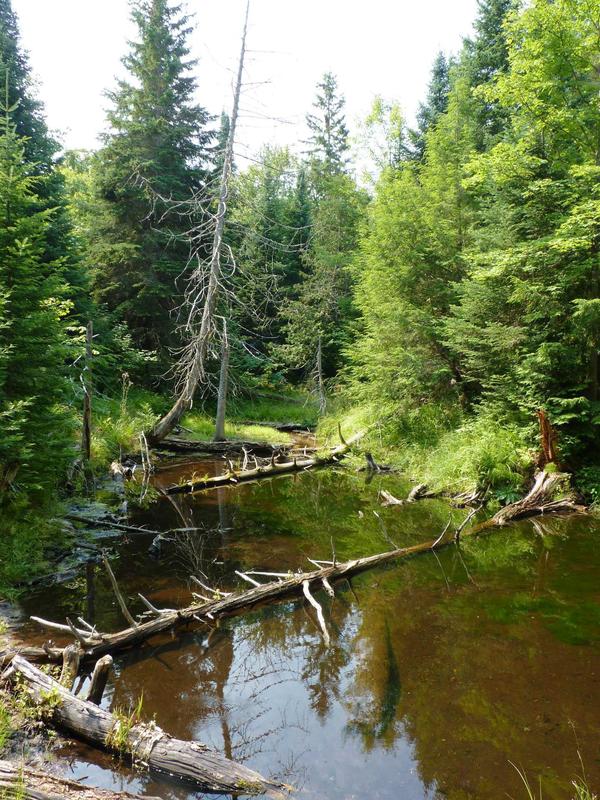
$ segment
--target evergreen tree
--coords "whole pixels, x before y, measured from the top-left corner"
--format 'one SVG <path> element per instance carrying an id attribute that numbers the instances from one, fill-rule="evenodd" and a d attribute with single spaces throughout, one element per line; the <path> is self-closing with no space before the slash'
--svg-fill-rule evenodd
<path id="1" fill-rule="evenodd" d="M 44 238 L 45 246 L 40 263 L 50 270 L 57 259 L 61 259 L 64 273 L 70 287 L 69 293 L 74 302 L 74 310 L 81 316 L 87 316 L 90 311 L 88 278 L 80 267 L 66 210 L 64 182 L 60 172 L 55 169 L 59 145 L 49 133 L 45 120 L 43 105 L 35 96 L 35 90 L 27 57 L 21 48 L 17 17 L 12 9 L 11 0 L 0 0 L 0 89 L 3 99 L 7 90 L 12 122 L 21 141 L 29 174 L 45 178 L 36 188 L 37 210 L 54 209 Z"/>
<path id="2" fill-rule="evenodd" d="M 598 446 L 600 319 L 600 220 L 599 171 L 600 111 L 597 100 L 597 34 L 600 10 L 593 0 L 575 3 L 570 0 L 537 0 L 510 24 L 510 69 L 488 88 L 485 99 L 498 103 L 511 122 L 511 139 L 500 143 L 473 164 L 469 186 L 481 207 L 479 249 L 470 256 L 471 271 L 460 292 L 460 302 L 447 326 L 450 342 L 462 360 L 464 373 L 475 392 L 514 415 L 521 425 L 528 426 L 538 408 L 544 408 L 561 431 L 560 446 L 563 458 L 580 459 Z"/>
<path id="3" fill-rule="evenodd" d="M 24 140 L 17 133 L 9 115 L 19 107 L 5 105 L 0 123 L 0 415 L 3 433 L 0 443 L 0 495 L 22 487 L 30 491 L 54 487 L 72 453 L 62 404 L 65 398 L 64 363 L 67 353 L 67 343 L 61 319 L 69 310 L 60 264 L 44 262 L 47 249 L 46 236 L 51 225 L 52 211 L 40 209 L 40 200 L 34 191 L 45 179 L 31 176 L 31 165 L 27 160 Z"/>
<path id="4" fill-rule="evenodd" d="M 466 40 L 465 46 L 468 57 L 471 84 L 474 89 L 491 85 L 501 75 L 507 72 L 509 61 L 509 48 L 506 30 L 506 25 L 511 13 L 517 8 L 518 0 L 478 0 L 478 14 L 474 24 L 475 36 L 472 40 Z M 488 95 L 486 100 L 484 91 L 475 91 L 478 103 L 477 114 L 479 128 L 478 141 L 478 149 L 482 150 L 494 143 L 507 127 L 509 116 L 506 109 Z"/>
<path id="5" fill-rule="evenodd" d="M 450 64 L 444 53 L 440 51 L 434 61 L 432 69 L 425 102 L 420 105 L 417 114 L 418 129 L 410 131 L 410 137 L 415 155 L 418 159 L 422 159 L 424 154 L 426 134 L 436 123 L 441 115 L 447 110 L 450 87 Z"/>
<path id="6" fill-rule="evenodd" d="M 396 411 L 415 408 L 415 404 L 456 396 L 451 387 L 457 377 L 456 361 L 444 343 L 444 321 L 448 316 L 464 274 L 464 251 L 471 243 L 472 208 L 462 184 L 474 145 L 473 106 L 468 83 L 464 77 L 455 80 L 449 99 L 448 110 L 426 134 L 425 158 L 422 163 L 406 162 L 399 168 L 383 170 L 361 239 L 360 250 L 354 269 L 356 275 L 355 302 L 361 313 L 361 332 L 350 353 L 354 390 L 358 396 L 394 404 Z"/>
<path id="7" fill-rule="evenodd" d="M 309 154 L 312 159 L 317 170 L 328 176 L 344 172 L 347 162 L 347 152 L 349 148 L 348 138 L 349 134 L 344 115 L 345 99 L 339 94 L 337 81 L 334 75 L 328 71 L 317 86 L 317 97 L 314 104 L 315 113 L 307 115 L 306 122 L 311 135 L 308 141 L 310 147 Z"/>
<path id="8" fill-rule="evenodd" d="M 207 164 L 212 134 L 207 128 L 209 115 L 193 101 L 197 83 L 191 73 L 195 63 L 187 59 L 189 51 L 186 42 L 190 30 L 188 17 L 167 0 L 133 0 L 131 13 L 138 30 L 138 41 L 131 43 L 131 52 L 122 60 L 133 80 L 120 82 L 116 91 L 108 93 L 113 106 L 108 116 L 111 127 L 98 163 L 98 179 L 101 195 L 110 205 L 112 219 L 103 231 L 104 259 L 95 275 L 96 296 L 126 321 L 138 346 L 163 352 L 175 343 L 173 311 L 178 304 L 175 281 L 187 265 L 188 245 L 183 234 L 187 221 L 170 213 L 162 199 L 189 199 L 191 193 L 202 191 L 207 177 Z"/>

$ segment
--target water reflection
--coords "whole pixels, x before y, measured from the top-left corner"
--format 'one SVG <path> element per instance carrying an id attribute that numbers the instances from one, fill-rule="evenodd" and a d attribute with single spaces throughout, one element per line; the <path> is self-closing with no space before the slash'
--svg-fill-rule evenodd
<path id="1" fill-rule="evenodd" d="M 275 774 L 298 787 L 298 797 L 323 800 L 448 798 L 459 800 L 523 796 L 509 759 L 526 768 L 532 778 L 543 774 L 545 798 L 569 798 L 569 782 L 578 770 L 574 724 L 590 781 L 600 786 L 600 551 L 596 543 L 600 526 L 588 518 L 573 518 L 529 522 L 446 549 L 436 558 L 427 556 L 367 573 L 339 587 L 335 599 L 320 595 L 332 640 L 326 649 L 312 608 L 299 601 L 266 608 L 210 630 L 199 630 L 178 638 L 165 637 L 120 658 L 107 704 L 128 707 L 144 692 L 144 713 L 178 738 L 199 738 L 266 774 Z M 233 587 L 234 570 L 306 568 L 308 557 L 327 558 L 333 545 L 340 559 L 387 550 L 389 538 L 400 545 L 426 540 L 445 526 L 450 509 L 443 502 L 425 501 L 406 507 L 381 509 L 376 496 L 381 485 L 399 496 L 408 488 L 392 476 L 378 477 L 369 485 L 354 475 L 324 471 L 169 500 L 164 498 L 132 518 L 155 529 L 188 528 L 171 533 L 158 555 L 147 552 L 153 537 L 133 536 L 115 546 L 115 571 L 134 608 L 138 590 L 165 607 L 190 601 L 189 574 L 204 574 L 212 584 Z M 25 598 L 24 610 L 33 614 L 43 604 L 46 616 L 94 615 L 102 629 L 122 626 L 104 575 L 91 569 L 70 584 Z M 91 783 L 176 798 L 189 797 L 188 790 L 114 766 L 110 759 L 81 746 L 72 768 Z"/>

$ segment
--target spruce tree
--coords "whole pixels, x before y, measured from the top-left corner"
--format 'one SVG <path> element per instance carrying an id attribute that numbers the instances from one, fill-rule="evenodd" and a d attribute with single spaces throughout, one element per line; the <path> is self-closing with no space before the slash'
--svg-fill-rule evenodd
<path id="1" fill-rule="evenodd" d="M 318 170 L 329 176 L 343 172 L 346 168 L 349 145 L 348 138 L 349 134 L 344 115 L 345 99 L 338 91 L 337 78 L 328 71 L 317 86 L 317 95 L 314 105 L 315 112 L 307 115 L 306 122 L 311 135 L 308 141 L 310 146 L 309 153 Z"/>
<path id="2" fill-rule="evenodd" d="M 450 87 L 450 64 L 444 53 L 440 51 L 434 61 L 432 69 L 425 102 L 420 105 L 417 114 L 417 120 L 418 126 L 416 130 L 411 130 L 409 134 L 415 155 L 418 159 L 422 159 L 425 151 L 425 138 L 427 133 L 436 123 L 441 115 L 447 110 Z"/>
<path id="3" fill-rule="evenodd" d="M 70 305 L 66 298 L 67 288 L 62 279 L 60 264 L 44 261 L 47 251 L 47 235 L 51 225 L 52 211 L 40 209 L 40 199 L 34 192 L 46 179 L 31 176 L 32 166 L 25 153 L 26 142 L 17 133 L 10 115 L 19 108 L 5 104 L 0 121 L 0 420 L 3 428 L 0 446 L 0 494 L 3 499 L 19 488 L 29 491 L 54 487 L 72 453 L 63 406 L 65 395 L 64 366 L 67 353 L 67 342 L 61 318 L 69 312 Z"/>
<path id="4" fill-rule="evenodd" d="M 496 79 L 507 71 L 509 64 L 509 49 L 506 26 L 511 13 L 517 8 L 518 0 L 478 0 L 478 13 L 474 24 L 475 36 L 472 40 L 466 40 L 465 45 L 471 84 L 474 89 L 478 104 L 477 115 L 479 128 L 478 139 L 478 149 L 482 150 L 494 144 L 507 127 L 509 115 L 497 100 L 485 95 L 485 87 L 493 84 Z"/>
<path id="5" fill-rule="evenodd" d="M 168 0 L 133 0 L 132 15 L 139 34 L 124 62 L 131 79 L 120 81 L 116 90 L 108 94 L 112 107 L 108 115 L 110 125 L 98 163 L 98 179 L 101 194 L 112 209 L 112 221 L 102 232 L 104 258 L 97 271 L 95 285 L 97 297 L 126 321 L 138 346 L 165 354 L 168 347 L 177 343 L 173 313 L 178 304 L 176 281 L 186 267 L 189 246 L 182 234 L 188 225 L 185 220 L 169 212 L 163 200 L 188 200 L 192 192 L 204 191 L 212 134 L 207 127 L 210 117 L 195 101 L 196 81 L 192 73 L 195 62 L 188 59 L 187 39 L 191 30 L 188 17 Z"/>
<path id="6" fill-rule="evenodd" d="M 45 236 L 45 248 L 40 263 L 50 270 L 57 259 L 61 258 L 65 276 L 70 288 L 69 293 L 74 302 L 74 309 L 82 318 L 90 313 L 88 294 L 89 282 L 79 262 L 66 209 L 65 189 L 62 175 L 55 168 L 60 145 L 49 133 L 45 119 L 43 105 L 37 98 L 27 56 L 21 47 L 17 16 L 12 9 L 11 0 L 0 0 L 0 90 L 3 99 L 7 88 L 9 105 L 12 109 L 11 118 L 17 134 L 21 139 L 24 155 L 30 175 L 45 177 L 36 188 L 37 210 L 54 209 Z"/>

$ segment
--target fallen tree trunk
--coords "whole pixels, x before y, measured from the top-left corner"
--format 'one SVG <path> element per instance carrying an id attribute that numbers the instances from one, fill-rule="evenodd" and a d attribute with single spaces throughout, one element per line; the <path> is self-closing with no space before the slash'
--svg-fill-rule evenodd
<path id="1" fill-rule="evenodd" d="M 141 796 L 121 791 L 117 793 L 85 786 L 78 782 L 60 777 L 22 765 L 18 765 L 7 761 L 0 761 L 0 797 L 22 800 L 58 800 L 62 798 L 69 800 L 142 800 Z M 158 798 L 145 796 L 143 800 L 158 800 Z"/>
<path id="2" fill-rule="evenodd" d="M 36 704 L 40 705 L 49 723 L 94 746 L 126 757 L 135 764 L 188 781 L 203 791 L 226 793 L 259 794 L 281 790 L 281 785 L 263 778 L 259 773 L 228 759 L 198 742 L 191 742 L 174 739 L 153 723 L 137 722 L 134 715 L 114 715 L 91 703 L 74 696 L 59 683 L 20 656 L 15 656 L 11 665 L 14 673 Z"/>
<path id="3" fill-rule="evenodd" d="M 337 462 L 341 458 L 365 435 L 363 430 L 346 441 L 342 437 L 342 443 L 323 455 L 318 455 L 308 458 L 293 458 L 291 461 L 276 463 L 273 456 L 269 465 L 260 466 L 247 470 L 230 470 L 223 475 L 199 479 L 169 487 L 164 491 L 168 494 L 190 493 L 206 489 L 241 483 L 288 473 L 303 471 L 317 466 L 321 466 Z"/>
<path id="4" fill-rule="evenodd" d="M 518 501 L 502 508 L 490 519 L 476 526 L 475 533 L 485 529 L 505 525 L 513 521 L 527 517 L 552 513 L 586 512 L 586 508 L 576 503 L 569 489 L 569 476 L 564 473 L 540 471 L 536 474 L 532 488 L 526 496 Z M 564 490 L 566 495 L 556 498 L 557 492 Z"/>
<path id="5" fill-rule="evenodd" d="M 199 453 L 220 455 L 233 453 L 237 454 L 246 451 L 251 454 L 263 457 L 269 457 L 274 453 L 278 453 L 291 448 L 293 443 L 274 444 L 263 442 L 257 442 L 236 440 L 226 441 L 205 441 L 180 439 L 172 437 L 163 439 L 156 449 L 179 453 Z"/>
<path id="6" fill-rule="evenodd" d="M 305 582 L 309 587 L 328 588 L 335 581 L 355 575 L 391 561 L 409 557 L 439 549 L 455 541 L 462 532 L 462 525 L 456 532 L 448 526 L 437 539 L 345 562 L 311 561 L 318 569 L 302 573 L 281 573 L 274 582 L 256 585 L 246 591 L 235 594 L 226 594 L 205 585 L 205 590 L 212 593 L 215 599 L 202 598 L 203 601 L 178 610 L 154 610 L 156 618 L 112 634 L 90 634 L 83 646 L 82 662 L 94 662 L 103 655 L 116 652 L 136 646 L 158 634 L 199 623 L 210 624 L 217 619 L 240 615 L 257 606 L 284 600 L 292 596 L 305 593 Z M 540 505 L 541 499 L 538 483 L 548 488 L 550 484 L 538 478 L 532 490 L 523 500 L 504 509 L 489 520 L 467 530 L 461 536 L 466 537 L 506 524 L 510 514 L 521 517 L 545 512 L 567 512 L 586 511 L 569 500 L 553 501 Z M 36 662 L 58 662 L 62 660 L 63 649 L 46 645 L 42 648 L 29 648 L 0 652 L 0 663 L 8 660 L 17 652 Z M 52 628 L 58 624 L 36 620 Z M 241 577 L 248 579 L 247 575 L 240 573 Z M 466 519 L 471 520 L 474 511 Z M 251 578 L 253 584 L 259 583 Z"/>

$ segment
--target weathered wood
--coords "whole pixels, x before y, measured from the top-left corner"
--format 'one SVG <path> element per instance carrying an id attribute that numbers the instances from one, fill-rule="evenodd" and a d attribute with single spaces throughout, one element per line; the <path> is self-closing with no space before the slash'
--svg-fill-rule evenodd
<path id="1" fill-rule="evenodd" d="M 86 698 L 88 702 L 99 705 L 102 699 L 113 664 L 113 659 L 111 655 L 107 654 L 97 661 L 94 668 Z"/>
<path id="2" fill-rule="evenodd" d="M 92 419 L 92 376 L 91 372 L 92 366 L 93 324 L 92 320 L 87 323 L 86 334 L 85 366 L 83 371 L 82 380 L 84 392 L 81 449 L 82 457 L 85 464 L 89 465 L 91 457 Z"/>
<path id="3" fill-rule="evenodd" d="M 71 644 L 64 648 L 63 653 L 63 665 L 61 674 L 59 680 L 60 684 L 70 691 L 74 681 L 79 671 L 80 660 L 81 652 L 79 644 Z"/>
<path id="4" fill-rule="evenodd" d="M 56 681 L 20 656 L 16 656 L 11 662 L 16 674 L 34 701 L 43 707 L 49 723 L 98 748 L 109 750 L 151 770 L 171 775 L 194 784 L 199 790 L 225 793 L 238 792 L 246 794 L 259 794 L 280 789 L 282 785 L 263 778 L 259 773 L 224 757 L 199 742 L 174 739 L 153 723 L 141 723 L 132 718 L 127 720 L 104 711 L 94 704 L 75 697 Z M 49 704 L 47 697 L 53 698 Z"/>
<path id="5" fill-rule="evenodd" d="M 432 498 L 437 495 L 433 492 L 429 492 L 426 484 L 417 484 L 410 492 L 406 499 L 399 499 L 386 490 L 382 490 L 378 493 L 384 507 L 393 506 L 402 506 L 406 504 L 411 504 L 421 499 L 428 498 Z"/>
<path id="6" fill-rule="evenodd" d="M 533 515 L 549 513 L 579 511 L 585 511 L 584 507 L 576 504 L 568 489 L 566 496 L 555 499 L 556 493 L 562 488 L 569 487 L 569 476 L 563 473 L 540 471 L 535 477 L 533 486 L 529 492 L 524 498 L 501 509 L 496 513 L 492 519 L 495 525 L 504 525 L 513 520 Z"/>
<path id="7" fill-rule="evenodd" d="M 44 772 L 24 765 L 0 760 L 0 797 L 17 800 L 59 800 L 63 798 L 67 800 L 142 800 L 141 796 L 121 791 L 117 793 L 111 791 L 89 787 L 78 782 Z M 143 800 L 158 800 L 158 798 L 145 796 Z"/>
<path id="8" fill-rule="evenodd" d="M 125 618 L 130 625 L 134 627 L 137 626 L 137 623 L 129 611 L 125 600 L 119 588 L 116 578 L 108 560 L 103 553 L 102 559 L 120 608 Z"/>
<path id="9" fill-rule="evenodd" d="M 166 489 L 167 494 L 189 493 L 222 486 L 241 483 L 288 473 L 303 471 L 317 466 L 321 466 L 337 462 L 363 437 L 365 432 L 361 431 L 339 445 L 330 449 L 327 453 L 309 458 L 295 458 L 291 461 L 276 463 L 273 458 L 269 465 L 259 466 L 249 470 L 240 471 L 230 470 L 223 475 L 196 480 L 176 485 Z"/>

